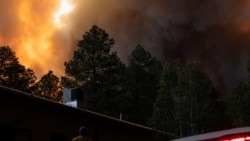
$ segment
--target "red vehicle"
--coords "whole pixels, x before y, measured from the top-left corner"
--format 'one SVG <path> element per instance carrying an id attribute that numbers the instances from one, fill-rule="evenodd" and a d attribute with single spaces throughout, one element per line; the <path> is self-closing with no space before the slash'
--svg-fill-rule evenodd
<path id="1" fill-rule="evenodd" d="M 250 141 L 250 127 L 242 127 L 240 128 L 234 128 L 232 129 L 219 131 L 213 132 L 202 134 L 197 135 L 193 136 L 186 137 L 173 140 L 174 141 Z"/>

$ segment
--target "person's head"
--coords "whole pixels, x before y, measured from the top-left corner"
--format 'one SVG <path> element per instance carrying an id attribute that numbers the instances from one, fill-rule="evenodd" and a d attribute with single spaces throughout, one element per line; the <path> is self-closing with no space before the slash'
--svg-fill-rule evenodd
<path id="1" fill-rule="evenodd" d="M 79 134 L 82 135 L 86 135 L 87 134 L 87 130 L 86 127 L 83 126 L 79 128 Z"/>

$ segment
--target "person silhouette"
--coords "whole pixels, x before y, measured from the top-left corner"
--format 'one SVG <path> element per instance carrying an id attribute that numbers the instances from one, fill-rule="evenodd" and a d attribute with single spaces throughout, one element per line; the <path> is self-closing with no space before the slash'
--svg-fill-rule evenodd
<path id="1" fill-rule="evenodd" d="M 88 137 L 87 136 L 87 128 L 83 126 L 79 128 L 79 135 L 73 138 L 71 141 L 92 141 L 92 139 Z"/>

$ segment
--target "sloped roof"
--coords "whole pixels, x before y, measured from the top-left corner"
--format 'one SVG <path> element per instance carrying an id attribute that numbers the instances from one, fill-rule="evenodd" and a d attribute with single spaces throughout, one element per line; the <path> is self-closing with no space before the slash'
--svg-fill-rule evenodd
<path id="1" fill-rule="evenodd" d="M 64 104 L 47 99 L 34 95 L 24 92 L 5 87 L 0 85 L 0 97 L 3 96 L 7 96 L 13 98 L 17 98 L 21 100 L 27 101 L 31 101 L 34 103 L 38 104 L 42 104 L 43 106 L 47 106 L 55 108 L 60 108 L 60 109 L 65 111 L 65 112 L 78 114 L 80 115 L 84 115 L 90 119 L 94 119 L 102 122 L 106 122 L 110 124 L 116 125 L 120 125 L 124 127 L 134 128 L 138 130 L 145 130 L 149 132 L 153 132 L 153 129 L 151 128 L 140 125 L 122 120 L 94 112 L 83 109 L 76 108 L 68 106 Z"/>

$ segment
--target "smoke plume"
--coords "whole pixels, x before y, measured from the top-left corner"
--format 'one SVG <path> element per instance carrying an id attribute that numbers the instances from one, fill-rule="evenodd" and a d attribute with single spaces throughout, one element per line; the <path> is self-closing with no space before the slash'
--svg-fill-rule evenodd
<path id="1" fill-rule="evenodd" d="M 55 24 L 55 14 L 58 10 L 62 2 L 67 0 L 21 0 L 17 2 L 16 0 L 0 0 L 0 45 L 9 45 L 16 53 L 21 63 L 34 70 L 39 77 L 51 70 L 60 75 L 64 74 L 64 67 L 63 63 L 71 58 L 76 47 L 77 41 L 81 39 L 82 35 L 91 28 L 92 25 L 96 25 L 104 29 L 116 41 L 114 49 L 122 59 L 125 62 L 128 55 L 137 44 L 141 44 L 143 46 L 155 56 L 164 63 L 173 59 L 178 58 L 184 61 L 196 58 L 201 60 L 206 71 L 217 85 L 232 87 L 238 80 L 247 80 L 246 62 L 248 61 L 250 53 L 250 2 L 246 0 L 146 0 L 68 0 L 73 5 L 73 9 L 60 17 L 61 25 Z"/>

